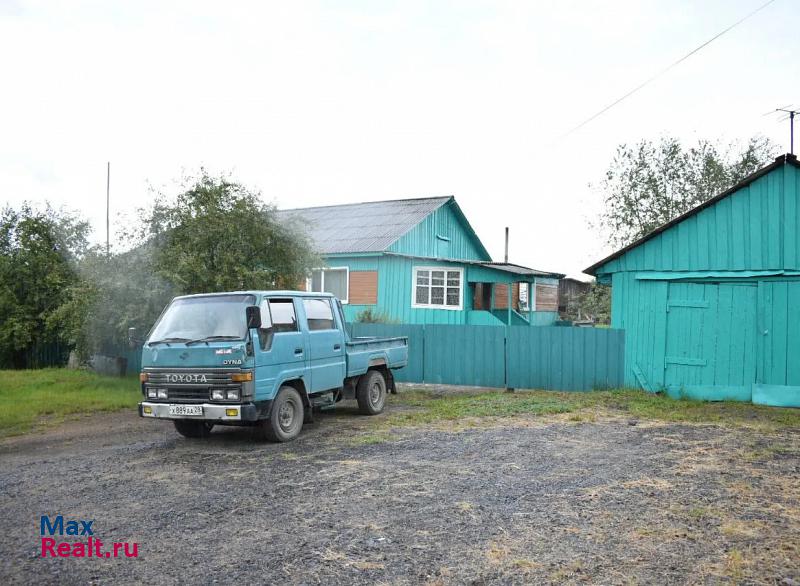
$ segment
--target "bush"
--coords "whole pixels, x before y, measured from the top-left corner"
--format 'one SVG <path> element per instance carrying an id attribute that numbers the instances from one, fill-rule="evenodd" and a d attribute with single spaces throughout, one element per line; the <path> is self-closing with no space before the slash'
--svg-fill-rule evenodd
<path id="1" fill-rule="evenodd" d="M 399 320 L 394 319 L 382 312 L 376 311 L 371 308 L 367 308 L 358 313 L 356 317 L 356 323 L 371 323 L 394 324 L 399 323 Z"/>

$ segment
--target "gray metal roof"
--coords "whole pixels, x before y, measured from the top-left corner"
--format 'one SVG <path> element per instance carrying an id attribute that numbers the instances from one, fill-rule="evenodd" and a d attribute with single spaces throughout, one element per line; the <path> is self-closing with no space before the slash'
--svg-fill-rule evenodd
<path id="1" fill-rule="evenodd" d="M 290 218 L 298 221 L 307 231 L 318 252 L 324 254 L 368 252 L 381 252 L 418 224 L 431 213 L 452 199 L 452 196 L 371 202 L 285 210 L 278 211 L 279 218 Z"/>
<path id="2" fill-rule="evenodd" d="M 520 275 L 531 276 L 537 276 L 559 278 L 564 277 L 564 274 L 534 269 L 511 263 L 489 262 L 481 262 L 477 264 L 502 271 Z"/>

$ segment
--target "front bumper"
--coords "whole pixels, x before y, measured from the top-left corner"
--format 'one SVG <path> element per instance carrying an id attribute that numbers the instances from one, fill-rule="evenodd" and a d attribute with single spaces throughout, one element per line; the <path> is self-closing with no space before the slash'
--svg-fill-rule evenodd
<path id="1" fill-rule="evenodd" d="M 220 422 L 249 422 L 258 420 L 260 409 L 253 403 L 238 404 L 232 405 L 205 403 L 196 403 L 203 407 L 203 415 L 197 416 L 171 415 L 169 411 L 170 403 L 165 403 L 143 401 L 138 404 L 139 416 L 147 418 L 198 420 Z M 227 415 L 226 410 L 236 410 L 236 415 Z"/>

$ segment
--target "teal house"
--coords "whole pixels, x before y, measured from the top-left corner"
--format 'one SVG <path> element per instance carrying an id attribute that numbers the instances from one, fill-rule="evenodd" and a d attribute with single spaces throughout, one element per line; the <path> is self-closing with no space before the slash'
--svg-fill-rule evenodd
<path id="1" fill-rule="evenodd" d="M 666 390 L 670 395 L 713 400 L 731 399 L 771 405 L 800 406 L 800 165 L 795 155 L 783 155 L 771 164 L 744 179 L 740 183 L 585 270 L 612 287 L 612 327 L 625 329 L 625 384 L 653 391 Z"/>
<path id="2" fill-rule="evenodd" d="M 355 321 L 370 314 L 392 322 L 407 324 L 548 325 L 557 319 L 557 290 L 561 274 L 537 270 L 514 264 L 493 262 L 453 196 L 338 205 L 279 211 L 285 218 L 293 220 L 305 229 L 324 261 L 300 287 L 306 290 L 331 292 L 342 300 L 347 321 Z"/>

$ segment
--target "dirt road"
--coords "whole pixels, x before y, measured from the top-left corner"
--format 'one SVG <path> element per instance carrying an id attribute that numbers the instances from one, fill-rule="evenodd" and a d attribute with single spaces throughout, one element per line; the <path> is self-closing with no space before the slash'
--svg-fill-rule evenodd
<path id="1" fill-rule="evenodd" d="M 0 575 L 5 583 L 354 584 L 660 583 L 800 583 L 800 430 L 773 432 L 702 425 L 680 425 L 615 418 L 575 422 L 564 416 L 516 417 L 462 431 L 403 428 L 385 442 L 368 434 L 376 419 L 359 417 L 351 405 L 317 419 L 293 444 L 259 444 L 245 429 L 221 429 L 205 441 L 185 440 L 166 423 L 139 420 L 131 413 L 91 416 L 42 433 L 0 441 L 0 512 L 5 526 L 0 538 Z M 93 519 L 94 536 L 106 542 L 137 542 L 138 558 L 41 558 L 40 516 L 44 514 L 72 519 Z"/>

